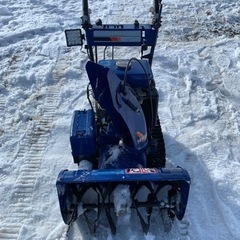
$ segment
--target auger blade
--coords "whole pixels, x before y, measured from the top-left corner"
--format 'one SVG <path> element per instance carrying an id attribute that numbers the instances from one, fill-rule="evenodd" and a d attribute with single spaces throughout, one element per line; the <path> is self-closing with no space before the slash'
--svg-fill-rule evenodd
<path id="1" fill-rule="evenodd" d="M 110 209 L 114 208 L 114 202 L 112 196 L 114 190 L 119 185 L 129 185 L 131 200 L 131 208 L 136 209 L 141 221 L 141 224 L 145 232 L 147 232 L 150 224 L 149 218 L 144 224 L 140 209 L 145 208 L 147 212 L 151 212 L 153 207 L 157 207 L 160 209 L 169 209 L 180 221 L 183 217 L 185 212 L 188 199 L 190 180 L 188 172 L 184 169 L 178 167 L 176 168 L 139 168 L 117 169 L 95 170 L 83 170 L 69 171 L 67 170 L 60 172 L 56 183 L 58 194 L 61 212 L 63 219 L 66 224 L 70 224 L 77 219 L 78 216 L 88 210 L 93 209 L 97 210 L 97 215 L 95 222 L 99 220 L 101 213 L 105 210 L 111 229 L 114 234 L 116 231 L 116 227 L 111 215 Z M 145 200 L 139 199 L 138 195 L 139 191 L 144 188 L 147 190 L 146 193 Z M 80 203 L 81 205 L 82 213 L 78 211 Z"/>

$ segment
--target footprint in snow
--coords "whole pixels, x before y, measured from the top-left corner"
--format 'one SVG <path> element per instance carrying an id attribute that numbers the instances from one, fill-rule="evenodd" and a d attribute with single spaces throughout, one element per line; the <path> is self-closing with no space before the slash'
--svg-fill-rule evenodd
<path id="1" fill-rule="evenodd" d="M 223 55 L 220 55 L 217 59 L 217 65 L 223 73 L 227 68 L 228 70 L 231 64 L 231 61 L 227 56 L 222 54 Z"/>
<path id="2" fill-rule="evenodd" d="M 207 82 L 205 86 L 205 88 L 209 91 L 213 91 L 218 90 L 220 94 L 226 97 L 232 96 L 231 95 L 231 94 L 226 88 L 222 82 L 221 83 L 213 82 Z"/>
<path id="3" fill-rule="evenodd" d="M 207 82 L 205 86 L 208 91 L 213 91 L 217 89 L 218 88 L 218 84 L 213 82 Z"/>
<path id="4" fill-rule="evenodd" d="M 227 97 L 231 96 L 231 93 L 226 89 L 224 85 L 221 85 L 221 87 L 220 85 L 218 89 L 219 91 L 222 95 Z"/>

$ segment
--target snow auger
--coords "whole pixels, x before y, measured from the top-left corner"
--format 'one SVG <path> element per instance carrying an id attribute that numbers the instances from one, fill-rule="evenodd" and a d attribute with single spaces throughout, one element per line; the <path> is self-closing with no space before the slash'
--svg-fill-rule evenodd
<path id="1" fill-rule="evenodd" d="M 60 172 L 56 184 L 61 212 L 63 221 L 70 226 L 81 215 L 85 221 L 91 233 L 95 234 L 99 222 L 104 213 L 113 235 L 117 232 L 116 223 L 117 215 L 126 214 L 134 210 L 139 218 L 144 233 L 148 232 L 150 225 L 152 213 L 158 211 L 163 223 L 165 231 L 170 231 L 172 223 L 175 218 L 181 221 L 184 216 L 187 204 L 190 184 L 190 178 L 188 172 L 181 167 L 165 168 L 165 145 L 158 115 L 158 93 L 151 68 L 154 51 L 158 35 L 158 30 L 161 25 L 161 11 L 162 7 L 161 0 L 155 0 L 151 8 L 153 15 L 151 24 L 140 24 L 137 20 L 132 24 L 103 24 L 102 20 L 97 20 L 95 24 L 91 24 L 88 5 L 88 0 L 83 0 L 82 28 L 66 30 L 67 46 L 85 46 L 89 59 L 86 65 L 86 70 L 89 80 L 89 84 L 87 88 L 87 97 L 89 101 L 89 109 L 78 110 L 74 111 L 71 128 L 70 141 L 74 163 L 78 164 L 78 170 L 64 170 Z M 128 59 L 115 59 L 114 54 L 114 46 L 123 47 L 140 47 L 141 57 Z M 105 59 L 105 52 L 108 47 L 112 48 L 112 59 Z M 103 58 L 98 60 L 99 47 L 103 49 Z"/>

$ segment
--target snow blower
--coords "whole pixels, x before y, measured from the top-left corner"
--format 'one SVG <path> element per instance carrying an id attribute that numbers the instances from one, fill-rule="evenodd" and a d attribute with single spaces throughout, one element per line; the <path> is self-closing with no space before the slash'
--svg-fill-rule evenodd
<path id="1" fill-rule="evenodd" d="M 183 220 L 189 195 L 190 179 L 188 172 L 181 167 L 165 168 L 165 145 L 158 115 L 158 92 L 156 88 L 151 67 L 159 29 L 161 25 L 161 11 L 162 7 L 161 0 L 155 0 L 151 8 L 153 15 L 151 24 L 141 24 L 137 20 L 131 24 L 104 24 L 100 19 L 91 25 L 88 4 L 88 0 L 83 0 L 82 28 L 65 30 L 67 46 L 85 46 L 89 59 L 86 65 L 86 70 L 89 80 L 89 84 L 87 88 L 87 97 L 89 101 L 89 109 L 76 110 L 73 115 L 70 138 L 73 160 L 78 166 L 78 170 L 64 170 L 60 172 L 56 184 L 62 217 L 64 222 L 69 225 L 82 216 L 91 233 L 94 235 L 104 213 L 112 233 L 116 234 L 117 230 L 116 223 L 117 216 L 134 211 L 137 215 L 144 233 L 148 232 L 153 212 L 159 211 L 165 231 L 170 231 L 174 219 Z M 141 58 L 119 59 L 114 58 L 114 49 L 116 47 L 140 47 Z M 113 52 L 109 60 L 105 53 L 109 46 Z M 103 49 L 103 58 L 98 60 L 99 49 Z M 121 202 L 118 196 L 122 197 Z"/>

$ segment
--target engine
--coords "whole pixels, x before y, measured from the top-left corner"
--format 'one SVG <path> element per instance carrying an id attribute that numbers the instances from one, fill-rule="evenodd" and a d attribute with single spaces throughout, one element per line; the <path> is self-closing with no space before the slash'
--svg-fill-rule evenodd
<path id="1" fill-rule="evenodd" d="M 99 61 L 99 65 L 110 68 L 122 81 L 126 81 L 131 88 L 134 94 L 138 100 L 143 110 L 145 116 L 148 132 L 148 138 L 152 137 L 151 135 L 153 127 L 156 126 L 157 122 L 158 98 L 158 92 L 155 86 L 155 80 L 154 82 L 152 71 L 148 61 L 146 60 L 139 60 L 134 58 L 130 60 L 103 60 Z"/>

